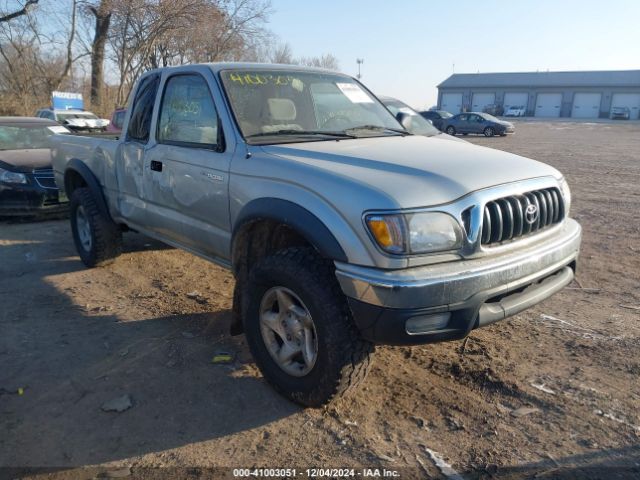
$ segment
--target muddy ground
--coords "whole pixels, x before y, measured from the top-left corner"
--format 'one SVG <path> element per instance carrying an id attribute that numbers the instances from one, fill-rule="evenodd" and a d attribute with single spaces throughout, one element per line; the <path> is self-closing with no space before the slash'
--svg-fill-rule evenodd
<path id="1" fill-rule="evenodd" d="M 443 477 L 432 451 L 465 478 L 638 478 L 640 467 L 640 124 L 517 123 L 517 134 L 506 138 L 469 138 L 474 143 L 518 153 L 550 163 L 565 172 L 573 191 L 572 213 L 584 227 L 584 240 L 576 284 L 515 318 L 472 333 L 464 348 L 462 341 L 414 348 L 378 347 L 369 380 L 356 393 L 323 410 L 305 410 L 281 398 L 264 381 L 251 360 L 244 338 L 228 336 L 233 280 L 229 273 L 185 252 L 169 248 L 136 234 L 125 234 L 125 253 L 109 268 L 86 270 L 76 256 L 67 221 L 0 222 L 0 461 L 0 477 L 15 477 L 29 473 L 36 477 L 89 478 L 107 470 L 107 475 L 149 478 L 155 475 L 198 476 L 215 473 L 207 467 L 376 467 L 397 470 L 403 478 Z M 103 404 L 126 394 L 124 412 L 103 412 Z M 223 351 L 235 355 L 231 364 L 212 364 L 212 357 Z"/>

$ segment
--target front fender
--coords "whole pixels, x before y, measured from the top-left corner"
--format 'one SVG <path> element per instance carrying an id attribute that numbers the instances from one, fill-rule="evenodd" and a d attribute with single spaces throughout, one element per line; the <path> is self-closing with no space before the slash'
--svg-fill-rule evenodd
<path id="1" fill-rule="evenodd" d="M 325 257 L 336 261 L 349 262 L 344 250 L 333 234 L 321 220 L 308 210 L 290 201 L 277 198 L 260 198 L 251 201 L 242 208 L 236 219 L 233 230 L 232 245 L 236 235 L 244 225 L 257 219 L 269 219 L 288 225 L 299 233 Z"/>

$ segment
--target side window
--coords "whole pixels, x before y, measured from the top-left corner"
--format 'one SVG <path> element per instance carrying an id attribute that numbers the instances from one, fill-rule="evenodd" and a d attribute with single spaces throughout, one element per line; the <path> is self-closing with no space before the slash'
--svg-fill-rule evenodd
<path id="1" fill-rule="evenodd" d="M 127 138 L 145 143 L 148 142 L 153 108 L 159 82 L 159 75 L 151 75 L 142 80 L 136 92 L 135 96 L 127 133 Z"/>
<path id="2" fill-rule="evenodd" d="M 122 110 L 115 113 L 114 118 L 113 125 L 117 128 L 122 128 L 126 111 Z"/>
<path id="3" fill-rule="evenodd" d="M 195 74 L 176 75 L 169 78 L 166 83 L 159 117 L 158 142 L 163 143 L 217 149 L 218 145 L 218 117 L 210 91 L 204 78 Z"/>
<path id="4" fill-rule="evenodd" d="M 467 117 L 469 116 L 466 115 L 460 115 L 456 118 L 460 121 L 467 121 Z"/>

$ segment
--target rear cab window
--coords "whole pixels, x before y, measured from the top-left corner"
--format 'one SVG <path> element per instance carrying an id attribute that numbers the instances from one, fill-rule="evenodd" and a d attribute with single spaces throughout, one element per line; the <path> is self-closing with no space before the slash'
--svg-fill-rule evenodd
<path id="1" fill-rule="evenodd" d="M 153 109 L 158 88 L 159 82 L 159 74 L 152 74 L 142 79 L 136 92 L 127 131 L 127 140 L 131 140 L 143 143 L 147 143 L 149 138 Z"/>

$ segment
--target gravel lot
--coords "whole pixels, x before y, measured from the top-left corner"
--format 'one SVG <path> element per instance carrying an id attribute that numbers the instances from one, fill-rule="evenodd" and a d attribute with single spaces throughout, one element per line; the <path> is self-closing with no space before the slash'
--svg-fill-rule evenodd
<path id="1" fill-rule="evenodd" d="M 465 346 L 458 342 L 411 348 L 378 348 L 371 375 L 362 389 L 325 410 L 304 410 L 282 399 L 264 382 L 252 362 L 243 337 L 228 337 L 233 279 L 229 273 L 198 258 L 131 233 L 125 236 L 125 253 L 110 267 L 86 271 L 75 254 L 67 221 L 0 223 L 0 462 L 0 479 L 30 472 L 36 478 L 90 478 L 103 470 L 115 475 L 145 478 L 168 472 L 194 478 L 207 476 L 206 467 L 377 467 L 397 470 L 403 478 L 444 477 L 435 462 L 441 457 L 465 478 L 605 478 L 615 478 L 640 477 L 640 213 L 640 124 L 613 124 L 516 122 L 517 134 L 504 138 L 467 137 L 471 142 L 528 156 L 552 164 L 566 174 L 573 191 L 572 215 L 583 224 L 584 238 L 577 279 L 568 289 L 513 319 L 473 332 Z M 234 354 L 231 364 L 212 364 L 212 357 L 221 351 Z M 111 400 L 118 400 L 124 412 L 103 411 Z M 181 470 L 156 470 L 147 467 L 177 467 Z"/>

